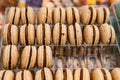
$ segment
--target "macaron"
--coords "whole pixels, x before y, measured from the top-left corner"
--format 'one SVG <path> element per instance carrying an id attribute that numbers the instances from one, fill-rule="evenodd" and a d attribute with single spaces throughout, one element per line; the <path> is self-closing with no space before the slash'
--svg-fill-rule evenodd
<path id="1" fill-rule="evenodd" d="M 50 7 L 41 7 L 38 12 L 38 24 L 42 24 L 46 23 L 50 24 L 52 20 L 52 8 Z"/>
<path id="2" fill-rule="evenodd" d="M 73 76 L 72 72 L 69 68 L 65 68 L 64 71 L 62 68 L 58 68 L 55 72 L 55 80 L 73 80 Z"/>
<path id="3" fill-rule="evenodd" d="M 21 18 L 22 24 L 34 24 L 35 22 L 35 13 L 33 8 L 29 6 L 25 7 L 22 7 L 21 10 Z"/>
<path id="4" fill-rule="evenodd" d="M 102 24 L 99 28 L 100 34 L 100 39 L 103 44 L 114 44 L 116 39 L 115 31 L 113 27 L 110 25 L 106 23 Z"/>
<path id="5" fill-rule="evenodd" d="M 65 24 L 56 23 L 53 28 L 53 35 L 52 33 L 53 39 L 53 43 L 56 45 L 65 45 L 67 42 L 67 28 Z"/>
<path id="6" fill-rule="evenodd" d="M 15 80 L 34 80 L 33 77 L 32 73 L 28 70 L 21 70 L 23 71 L 18 71 L 16 74 Z"/>
<path id="7" fill-rule="evenodd" d="M 15 80 L 15 75 L 13 71 L 9 70 L 1 70 L 0 73 L 0 80 Z"/>
<path id="8" fill-rule="evenodd" d="M 51 30 L 50 25 L 45 23 L 46 24 L 41 24 L 37 26 L 36 31 L 36 37 L 38 45 L 50 45 L 51 41 Z"/>
<path id="9" fill-rule="evenodd" d="M 113 80 L 120 80 L 120 75 L 119 77 L 120 73 L 120 68 L 115 68 L 111 71 L 112 79 Z"/>
<path id="10" fill-rule="evenodd" d="M 33 69 L 35 67 L 37 55 L 37 50 L 35 46 L 25 46 L 22 51 L 20 61 L 20 68 L 25 69 Z"/>
<path id="11" fill-rule="evenodd" d="M 7 13 L 6 19 L 7 23 L 14 24 L 14 25 L 18 25 L 20 20 L 20 13 L 21 15 L 20 8 L 18 7 L 10 7 Z"/>
<path id="12" fill-rule="evenodd" d="M 54 7 L 53 14 L 53 22 L 54 24 L 58 23 L 62 23 L 60 24 L 65 23 L 66 17 L 65 13 L 65 9 L 62 7 L 56 7 L 55 9 Z"/>
<path id="13" fill-rule="evenodd" d="M 80 23 L 80 18 L 78 10 L 76 7 L 67 7 L 66 10 L 66 21 L 68 25 L 75 24 L 76 23 Z"/>
<path id="14" fill-rule="evenodd" d="M 83 32 L 84 42 L 87 44 L 98 44 L 99 42 L 100 35 L 98 27 L 94 25 L 86 25 L 84 28 Z"/>
<path id="15" fill-rule="evenodd" d="M 41 69 L 36 72 L 35 76 L 35 80 L 53 80 L 54 76 L 53 78 L 53 73 L 50 69 L 45 67 L 44 69 Z"/>
<path id="16" fill-rule="evenodd" d="M 18 43 L 18 35 L 19 31 L 17 26 L 15 25 L 11 25 L 8 23 L 9 24 L 5 24 L 3 28 L 3 41 L 4 45 L 11 44 L 17 45 Z"/>
<path id="17" fill-rule="evenodd" d="M 74 70 L 74 75 L 73 73 L 74 79 L 72 80 L 90 80 L 90 76 L 89 72 L 87 68 L 84 68 L 80 69 L 82 68 L 78 68 Z"/>
<path id="18" fill-rule="evenodd" d="M 6 69 L 15 69 L 16 68 L 18 64 L 19 54 L 18 48 L 14 45 L 8 45 L 3 48 L 2 58 L 3 68 Z"/>
<path id="19" fill-rule="evenodd" d="M 35 42 L 35 29 L 34 25 L 30 24 L 28 24 L 28 26 L 25 24 L 21 26 L 20 29 L 20 44 L 24 46 L 27 45 L 33 45 Z"/>
<path id="20" fill-rule="evenodd" d="M 110 74 L 109 70 L 108 70 L 105 68 L 99 69 L 101 68 L 98 68 L 94 69 L 91 73 L 91 79 L 94 80 L 112 80 L 111 74 Z"/>
<path id="21" fill-rule="evenodd" d="M 73 45 L 81 45 L 83 40 L 82 35 L 82 31 L 81 26 L 77 23 L 73 24 L 75 25 L 70 25 L 68 28 L 68 39 L 70 44 Z"/>
<path id="22" fill-rule="evenodd" d="M 53 55 L 52 50 L 50 46 L 39 46 L 38 50 L 37 53 L 38 51 L 37 58 L 37 64 L 38 68 L 41 68 L 46 67 L 51 68 L 53 65 L 53 60 L 52 53 Z"/>

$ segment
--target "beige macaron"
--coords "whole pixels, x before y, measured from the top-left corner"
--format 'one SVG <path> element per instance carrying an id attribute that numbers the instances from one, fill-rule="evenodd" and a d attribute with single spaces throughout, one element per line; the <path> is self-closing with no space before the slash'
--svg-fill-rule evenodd
<path id="1" fill-rule="evenodd" d="M 33 69 L 35 67 L 37 55 L 37 50 L 35 46 L 25 46 L 22 51 L 20 61 L 20 68 L 25 69 Z"/>
<path id="2" fill-rule="evenodd" d="M 98 27 L 94 25 L 87 25 L 84 27 L 83 34 L 84 38 L 84 42 L 87 44 L 98 44 L 99 42 L 99 38 L 100 36 Z"/>
<path id="3" fill-rule="evenodd" d="M 113 80 L 120 80 L 120 68 L 115 68 L 111 71 L 112 79 Z"/>
<path id="4" fill-rule="evenodd" d="M 67 41 L 67 28 L 65 24 L 62 24 L 58 23 L 54 25 L 53 30 L 53 35 L 52 33 L 53 39 L 53 43 L 56 45 L 65 45 Z"/>
<path id="5" fill-rule="evenodd" d="M 49 24 L 41 24 L 37 26 L 36 31 L 36 37 L 38 45 L 50 45 L 51 41 L 51 29 Z"/>
<path id="6" fill-rule="evenodd" d="M 49 68 L 53 66 L 53 59 L 52 54 L 52 50 L 50 46 L 39 46 L 38 50 L 37 53 L 38 51 L 37 60 L 37 64 L 38 68 L 48 67 Z"/>
<path id="7" fill-rule="evenodd" d="M 9 24 L 5 24 L 3 30 L 3 41 L 4 45 L 11 44 L 17 45 L 18 43 L 18 35 L 19 31 L 17 26 L 13 25 L 11 25 L 8 23 Z"/>
<path id="8" fill-rule="evenodd" d="M 25 24 L 26 25 L 22 25 L 20 28 L 20 41 L 21 45 L 25 46 L 26 45 L 33 45 L 35 42 L 35 29 L 34 25 L 30 24 L 28 26 Z"/>
<path id="9" fill-rule="evenodd" d="M 38 12 L 38 24 L 42 24 L 46 23 L 50 24 L 52 20 L 52 8 L 50 7 L 41 7 Z"/>
<path id="10" fill-rule="evenodd" d="M 23 71 L 18 71 L 16 74 L 15 80 L 34 80 L 33 77 L 32 73 L 28 70 L 21 70 Z"/>
<path id="11" fill-rule="evenodd" d="M 116 39 L 115 31 L 113 27 L 110 25 L 106 23 L 102 24 L 99 28 L 100 34 L 100 39 L 103 44 L 114 44 Z"/>
<path id="12" fill-rule="evenodd" d="M 53 73 L 50 69 L 45 67 L 44 69 L 41 69 L 36 72 L 35 76 L 35 80 L 53 80 L 54 79 L 53 74 Z"/>
<path id="13" fill-rule="evenodd" d="M 35 13 L 33 8 L 29 6 L 25 7 L 22 7 L 21 10 L 21 18 L 22 24 L 34 24 L 35 22 Z"/>

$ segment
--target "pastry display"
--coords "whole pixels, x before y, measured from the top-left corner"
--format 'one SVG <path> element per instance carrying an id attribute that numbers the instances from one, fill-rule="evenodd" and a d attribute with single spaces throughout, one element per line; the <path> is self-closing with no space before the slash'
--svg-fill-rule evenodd
<path id="1" fill-rule="evenodd" d="M 53 55 L 52 50 L 49 46 L 39 46 L 37 53 L 37 64 L 38 68 L 49 67 L 49 68 L 52 67 L 53 63 L 53 60 L 52 53 Z"/>
<path id="2" fill-rule="evenodd" d="M 68 28 L 68 38 L 70 39 L 68 39 L 71 45 L 81 45 L 83 40 L 82 34 L 82 30 L 80 25 L 77 23 L 73 24 L 75 25 L 70 25 Z"/>
<path id="3" fill-rule="evenodd" d="M 38 24 L 42 24 L 46 23 L 50 24 L 52 21 L 52 8 L 50 7 L 41 7 L 38 12 Z"/>
<path id="4" fill-rule="evenodd" d="M 36 72 L 35 76 L 35 80 L 53 80 L 54 76 L 53 78 L 53 72 L 48 68 L 43 68 L 45 69 L 41 69 Z"/>
<path id="5" fill-rule="evenodd" d="M 65 23 L 66 17 L 65 13 L 65 9 L 61 7 L 56 7 L 58 8 L 54 8 L 53 13 L 53 22 L 54 24 L 59 23 Z"/>
<path id="6" fill-rule="evenodd" d="M 58 23 L 54 25 L 53 30 L 53 43 L 56 45 L 65 45 L 67 42 L 67 29 L 66 25 Z"/>
<path id="7" fill-rule="evenodd" d="M 99 34 L 100 35 L 98 27 L 94 25 L 87 25 L 84 27 L 83 34 L 84 38 L 84 42 L 87 44 L 98 44 L 99 42 L 99 36 L 100 38 Z"/>
<path id="8" fill-rule="evenodd" d="M 28 70 L 21 70 L 23 71 L 18 71 L 16 74 L 15 80 L 34 80 L 33 77 L 32 73 Z"/>
<path id="9" fill-rule="evenodd" d="M 22 7 L 21 10 L 21 18 L 22 24 L 34 24 L 35 22 L 35 13 L 33 8 L 28 6 L 26 7 Z"/>
<path id="10" fill-rule="evenodd" d="M 66 10 L 66 21 L 68 25 L 70 25 L 76 23 L 80 23 L 80 18 L 78 10 L 76 7 L 67 7 Z"/>
<path id="11" fill-rule="evenodd" d="M 116 38 L 114 28 L 110 25 L 106 23 L 104 24 L 103 24 L 99 27 L 100 35 L 100 39 L 103 44 L 111 44 L 115 43 Z"/>
<path id="12" fill-rule="evenodd" d="M 33 45 L 35 42 L 35 29 L 34 25 L 30 24 L 28 24 L 28 26 L 25 24 L 21 26 L 20 29 L 20 41 L 21 45 L 25 46 L 26 45 Z"/>
<path id="13" fill-rule="evenodd" d="M 35 46 L 25 46 L 22 51 L 20 61 L 20 68 L 25 69 L 30 69 L 34 68 L 34 67 L 36 63 L 37 54 L 37 50 Z"/>
<path id="14" fill-rule="evenodd" d="M 4 45 L 11 44 L 17 45 L 18 43 L 18 34 L 19 30 L 18 32 L 18 27 L 14 25 L 10 25 L 9 23 L 4 25 L 3 34 L 3 41 Z"/>
<path id="15" fill-rule="evenodd" d="M 113 80 L 120 80 L 120 75 L 119 77 L 120 72 L 120 68 L 115 68 L 111 71 L 112 79 Z"/>
<path id="16" fill-rule="evenodd" d="M 14 45 L 8 45 L 4 47 L 3 51 L 2 55 L 3 54 L 2 56 L 3 66 L 4 69 L 15 69 L 17 67 L 18 63 L 19 53 L 17 47 Z"/>
<path id="17" fill-rule="evenodd" d="M 18 25 L 20 20 L 20 8 L 18 7 L 10 7 L 10 8 L 6 17 L 7 23 L 14 24 L 14 25 Z"/>
<path id="18" fill-rule="evenodd" d="M 42 44 L 46 45 L 49 45 L 51 42 L 51 29 L 49 24 L 41 24 L 37 26 L 36 31 L 36 36 L 38 45 L 44 45 Z"/>

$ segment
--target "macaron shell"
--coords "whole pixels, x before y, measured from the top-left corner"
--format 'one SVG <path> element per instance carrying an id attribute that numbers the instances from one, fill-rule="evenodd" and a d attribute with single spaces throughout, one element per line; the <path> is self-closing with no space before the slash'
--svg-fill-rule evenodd
<path id="1" fill-rule="evenodd" d="M 67 78 L 67 80 L 73 80 L 73 78 L 72 71 L 70 69 L 66 68 Z"/>
<path id="2" fill-rule="evenodd" d="M 45 45 L 49 45 L 51 42 L 51 29 L 49 24 L 45 24 L 45 40 L 44 38 L 45 42 Z"/>
<path id="3" fill-rule="evenodd" d="M 73 11 L 72 13 L 72 7 L 68 7 L 66 8 L 66 12 L 67 24 L 69 25 L 73 24 L 73 13 L 72 15 Z"/>
<path id="4" fill-rule="evenodd" d="M 20 27 L 20 43 L 25 46 L 26 44 L 25 31 L 26 26 L 27 28 L 26 24 Z"/>
<path id="5" fill-rule="evenodd" d="M 21 7 L 21 18 L 22 24 L 26 24 L 27 23 L 26 14 L 27 14 L 26 9 L 24 6 L 22 9 Z"/>
<path id="6" fill-rule="evenodd" d="M 71 8 L 73 9 L 75 21 L 76 23 L 80 23 L 80 18 L 78 10 L 76 7 Z"/>
<path id="7" fill-rule="evenodd" d="M 53 76 L 51 70 L 48 68 L 44 68 L 45 79 L 48 80 L 53 80 Z"/>
<path id="8" fill-rule="evenodd" d="M 22 80 L 23 79 L 22 76 L 23 71 L 20 71 L 16 73 L 16 75 L 15 80 Z"/>
<path id="9" fill-rule="evenodd" d="M 64 80 L 63 70 L 64 69 L 61 68 L 57 69 L 57 70 L 55 74 L 55 80 Z"/>
<path id="10" fill-rule="evenodd" d="M 111 37 L 111 44 L 114 44 L 116 39 L 115 31 L 113 27 L 110 25 L 109 24 L 110 27 L 112 36 Z"/>
<path id="11" fill-rule="evenodd" d="M 98 27 L 95 25 L 93 25 L 94 30 L 95 32 L 94 31 L 95 35 L 94 33 L 95 37 L 94 40 L 94 44 L 97 44 L 99 41 L 100 36 Z"/>
<path id="12" fill-rule="evenodd" d="M 61 44 L 59 45 L 65 45 L 67 41 L 67 29 L 66 25 L 62 24 L 61 27 L 62 27 L 61 30 Z"/>
<path id="13" fill-rule="evenodd" d="M 110 18 L 110 12 L 108 8 L 106 7 L 104 7 L 104 13 L 106 14 L 105 17 L 105 22 L 103 23 L 105 23 L 109 22 Z"/>
<path id="14" fill-rule="evenodd" d="M 7 70 L 6 71 L 4 75 L 4 80 L 14 80 L 15 79 L 15 75 L 13 71 Z"/>
<path id="15" fill-rule="evenodd" d="M 53 19 L 54 24 L 61 22 L 60 21 L 60 17 L 62 17 L 60 14 L 60 8 L 58 7 L 56 8 L 54 8 L 53 15 L 54 16 Z"/>
<path id="16" fill-rule="evenodd" d="M 42 80 L 42 69 L 41 69 L 37 71 L 35 75 L 35 80 Z"/>
<path id="17" fill-rule="evenodd" d="M 108 70 L 104 68 L 101 69 L 106 79 L 107 80 L 112 80 L 111 74 L 110 74 L 109 70 Z"/>
<path id="18" fill-rule="evenodd" d="M 23 79 L 24 80 L 33 80 L 33 77 L 31 72 L 27 70 L 24 70 Z"/>
<path id="19" fill-rule="evenodd" d="M 90 76 L 89 72 L 87 68 L 83 68 L 83 80 L 90 80 Z"/>
<path id="20" fill-rule="evenodd" d="M 81 69 L 79 68 L 75 70 L 74 73 L 74 79 L 72 80 L 80 80 L 81 78 Z"/>
<path id="21" fill-rule="evenodd" d="M 65 23 L 66 16 L 65 15 L 65 9 L 61 7 L 60 9 L 61 11 L 61 18 L 60 23 Z"/>
<path id="22" fill-rule="evenodd" d="M 90 17 L 92 17 L 90 22 L 92 22 L 89 24 L 94 24 L 96 20 L 97 12 L 95 7 L 94 6 L 90 6 L 89 8 L 91 11 L 92 16 Z"/>
<path id="23" fill-rule="evenodd" d="M 120 80 L 120 75 L 119 77 L 120 73 L 120 68 L 115 68 L 111 71 L 112 79 L 113 80 Z"/>
<path id="24" fill-rule="evenodd" d="M 20 20 L 20 8 L 16 7 L 16 11 L 14 17 L 15 15 L 14 20 L 14 25 L 18 25 Z"/>
<path id="25" fill-rule="evenodd" d="M 3 39 L 4 45 L 8 44 L 7 34 L 8 32 L 8 28 L 9 24 L 5 24 L 3 28 Z"/>
<path id="26" fill-rule="evenodd" d="M 52 20 L 52 8 L 51 7 L 47 7 L 47 15 L 48 13 L 47 18 L 47 23 L 50 24 Z"/>

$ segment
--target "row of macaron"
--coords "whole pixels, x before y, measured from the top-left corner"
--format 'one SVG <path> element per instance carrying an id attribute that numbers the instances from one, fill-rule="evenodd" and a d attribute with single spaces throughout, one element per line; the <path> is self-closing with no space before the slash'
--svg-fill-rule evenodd
<path id="1" fill-rule="evenodd" d="M 73 71 L 68 68 L 62 69 L 63 68 L 58 68 L 54 73 L 51 69 L 45 68 L 42 69 L 35 71 L 37 72 L 26 70 L 22 70 L 15 73 L 14 71 L 8 70 L 1 70 L 0 73 L 0 77 L 1 75 L 0 79 L 3 80 L 119 80 L 120 78 L 120 68 L 116 68 L 112 69 L 111 73 L 108 69 L 104 68 L 97 68 L 93 70 L 90 73 L 87 68 L 78 68 L 73 70 Z"/>
<path id="2" fill-rule="evenodd" d="M 77 22 L 77 23 L 81 23 L 80 22 L 85 25 L 90 24 L 95 24 L 93 23 L 101 24 L 109 22 L 110 18 L 110 12 L 108 8 L 109 7 L 104 7 L 86 6 L 82 7 L 79 9 L 76 7 L 69 7 L 65 8 L 61 7 L 57 7 L 53 9 L 49 7 L 42 7 L 37 11 L 35 13 L 35 11 L 32 7 L 29 6 L 21 8 L 15 7 L 10 7 L 6 14 L 7 14 L 6 17 L 6 22 L 11 24 L 18 25 L 20 22 L 21 20 L 22 24 L 35 24 L 36 18 L 37 20 L 37 24 L 41 24 L 48 23 L 48 24 L 53 23 L 53 24 L 60 23 L 65 23 L 69 25 L 73 24 Z"/>
<path id="3" fill-rule="evenodd" d="M 36 41 L 38 45 L 49 45 L 53 42 L 54 45 L 67 45 L 65 44 L 70 43 L 70 45 L 75 45 L 88 44 L 92 45 L 93 44 L 100 44 L 98 43 L 107 44 L 114 44 L 116 39 L 115 31 L 113 27 L 110 25 L 106 23 L 105 23 L 98 27 L 99 26 L 93 25 L 86 25 L 86 26 L 82 28 L 78 23 L 76 23 L 73 25 L 68 26 L 67 28 L 65 24 L 62 24 L 58 23 L 53 26 L 51 30 L 51 28 L 49 24 L 41 24 L 36 27 L 33 27 L 35 26 L 31 24 L 27 25 L 22 25 L 20 28 L 14 25 L 12 25 L 8 24 L 4 25 L 3 34 L 3 41 L 4 45 L 11 44 L 18 45 L 19 41 L 22 46 L 29 45 L 35 45 L 35 43 Z"/>

